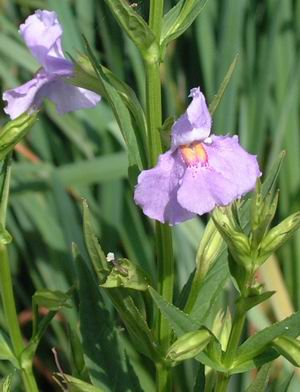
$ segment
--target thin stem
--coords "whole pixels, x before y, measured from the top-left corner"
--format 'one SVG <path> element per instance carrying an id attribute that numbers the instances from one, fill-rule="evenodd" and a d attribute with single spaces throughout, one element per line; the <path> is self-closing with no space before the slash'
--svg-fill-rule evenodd
<path id="1" fill-rule="evenodd" d="M 4 308 L 5 317 L 14 352 L 18 359 L 25 347 L 19 326 L 14 297 L 12 283 L 9 261 L 6 246 L 0 244 L 0 279 L 2 300 Z M 22 369 L 21 374 L 25 389 L 28 392 L 38 392 L 38 389 L 31 368 Z"/>
<path id="2" fill-rule="evenodd" d="M 237 313 L 234 319 L 233 324 L 229 338 L 228 342 L 227 349 L 224 356 L 224 365 L 228 367 L 230 367 L 230 366 L 234 360 L 235 356 L 241 337 L 246 317 L 246 316 L 245 312 L 240 313 L 237 309 Z"/>
<path id="3" fill-rule="evenodd" d="M 154 166 L 157 162 L 157 158 L 162 152 L 162 148 L 159 129 L 162 127 L 162 109 L 161 90 L 160 65 L 158 57 L 156 53 L 153 57 L 148 56 L 145 63 L 146 73 L 146 101 L 148 133 L 149 155 L 150 167 Z M 172 302 L 173 298 L 174 273 L 172 239 L 172 235 L 170 227 L 166 225 L 156 222 L 156 239 L 158 272 L 158 289 L 163 298 L 168 302 Z M 156 37 L 158 44 L 160 40 L 161 28 L 163 13 L 163 0 L 151 0 L 150 7 L 149 25 Z M 159 314 L 157 318 L 157 323 L 156 328 L 158 340 L 163 351 L 167 349 L 169 345 L 171 332 L 169 325 L 165 319 Z M 171 390 L 171 382 L 169 370 L 161 364 L 157 364 L 157 392 L 166 392 Z"/>
<path id="4" fill-rule="evenodd" d="M 9 262 L 8 257 L 6 246 L 0 245 L 0 271 L 1 291 L 4 309 L 6 320 L 14 351 L 15 355 L 18 356 L 20 355 L 24 348 L 23 340 L 19 326 L 14 297 L 13 293 Z"/>
<path id="5" fill-rule="evenodd" d="M 228 376 L 224 373 L 218 373 L 217 381 L 215 389 L 215 392 L 225 392 L 227 391 L 227 387 L 229 382 L 229 376 Z"/>
<path id="6" fill-rule="evenodd" d="M 163 17 L 164 0 L 151 0 L 150 4 L 149 25 L 151 29 L 154 33 L 157 39 L 158 43 L 159 43 L 161 32 L 161 28 Z"/>

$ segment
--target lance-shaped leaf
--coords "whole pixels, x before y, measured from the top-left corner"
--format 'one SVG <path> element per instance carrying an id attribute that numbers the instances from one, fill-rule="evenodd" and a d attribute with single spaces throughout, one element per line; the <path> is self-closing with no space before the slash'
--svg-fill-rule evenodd
<path id="1" fill-rule="evenodd" d="M 208 0 L 181 0 L 164 16 L 162 28 L 161 39 L 160 41 L 162 50 L 163 52 L 166 47 L 170 42 L 178 37 L 185 32 L 204 8 Z"/>
<path id="2" fill-rule="evenodd" d="M 113 266 L 109 274 L 106 279 L 100 286 L 106 288 L 123 287 L 143 291 L 147 290 L 149 284 L 149 280 L 145 273 L 140 267 L 129 260 L 125 258 L 121 258 L 113 261 Z"/>
<path id="3" fill-rule="evenodd" d="M 5 334 L 1 331 L 0 332 L 0 360 L 6 360 L 10 361 L 13 365 L 13 366 L 17 368 L 19 367 L 18 363 L 18 359 L 14 356 L 12 348 L 10 347 L 9 340 Z"/>
<path id="4" fill-rule="evenodd" d="M 142 17 L 134 10 L 126 0 L 105 0 L 112 13 L 122 28 L 127 34 L 137 47 L 145 59 L 158 60 L 159 56 L 159 52 L 158 45 L 155 38 L 154 34 Z"/>
<path id="5" fill-rule="evenodd" d="M 103 71 L 102 67 L 98 63 L 92 51 L 87 42 L 86 43 L 88 56 L 92 64 L 104 95 L 113 111 L 123 137 L 128 149 L 129 161 L 130 169 L 136 172 L 139 168 L 141 171 L 143 167 L 146 167 L 147 161 L 146 156 L 143 155 L 144 148 L 143 145 L 143 138 L 133 126 L 130 113 L 117 91 L 109 82 Z M 134 177 L 134 184 L 136 179 Z"/>
<path id="6" fill-rule="evenodd" d="M 294 337 L 300 336 L 300 310 L 291 316 L 271 326 L 266 328 L 247 339 L 240 347 L 237 352 L 236 358 L 233 365 L 233 368 L 242 365 L 243 363 L 253 359 L 268 349 L 272 341 L 278 337 L 284 335 Z"/>
<path id="7" fill-rule="evenodd" d="M 109 268 L 106 259 L 106 257 L 102 249 L 94 232 L 88 205 L 86 200 L 83 200 L 83 226 L 85 242 L 88 252 L 89 256 L 91 260 L 99 281 L 99 283 L 103 283 L 105 280 L 109 273 Z"/>
<path id="8" fill-rule="evenodd" d="M 20 142 L 25 136 L 37 120 L 37 113 L 29 114 L 26 113 L 13 120 L 8 122 L 0 131 L 0 160 L 4 159 L 5 156 L 11 151 L 12 151 L 16 144 Z"/>
<path id="9" fill-rule="evenodd" d="M 255 379 L 251 384 L 246 390 L 245 392 L 264 392 L 266 389 L 268 383 L 269 377 L 269 373 L 271 366 L 271 364 L 267 364 L 262 366 L 257 375 Z"/>
<path id="10" fill-rule="evenodd" d="M 31 366 L 32 360 L 34 356 L 39 344 L 47 329 L 50 323 L 60 309 L 64 307 L 70 308 L 71 304 L 69 303 L 73 289 L 72 287 L 66 294 L 60 291 L 53 291 L 45 289 L 38 290 L 32 297 L 33 323 L 32 332 L 32 336 L 28 344 L 21 354 L 20 362 L 22 367 Z M 48 314 L 40 320 L 39 319 L 38 307 L 43 307 L 50 311 Z"/>
<path id="11" fill-rule="evenodd" d="M 55 373 L 54 376 L 55 380 L 63 387 L 67 387 L 67 391 L 70 392 L 105 392 L 105 389 L 100 388 L 86 382 L 82 381 L 82 380 L 67 374 Z"/>
<path id="12" fill-rule="evenodd" d="M 146 153 L 144 150 L 147 138 L 147 127 L 145 115 L 142 107 L 133 89 L 127 84 L 116 76 L 112 71 L 105 67 L 101 66 L 103 73 L 113 88 L 115 88 L 132 115 L 136 124 L 137 130 L 139 132 L 140 136 L 144 142 L 139 145 L 139 148 L 143 150 L 142 155 L 146 157 Z M 66 81 L 76 86 L 88 89 L 106 97 L 106 92 L 103 88 L 102 84 L 99 83 L 97 75 L 88 57 L 81 55 L 78 59 L 73 61 L 76 65 L 75 67 L 74 76 Z"/>

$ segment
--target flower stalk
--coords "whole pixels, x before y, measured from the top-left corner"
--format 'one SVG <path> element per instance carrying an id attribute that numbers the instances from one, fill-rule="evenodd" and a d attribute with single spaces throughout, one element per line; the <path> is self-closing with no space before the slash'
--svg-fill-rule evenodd
<path id="1" fill-rule="evenodd" d="M 148 56 L 145 62 L 146 78 L 146 111 L 148 130 L 149 162 L 151 167 L 157 163 L 157 158 L 162 152 L 162 147 L 159 130 L 162 125 L 161 79 L 160 78 L 160 60 L 157 53 Z M 156 233 L 157 264 L 158 266 L 158 290 L 164 299 L 169 302 L 173 301 L 174 267 L 172 241 L 172 235 L 170 227 L 164 224 L 157 222 L 155 227 Z M 161 27 L 163 15 L 163 0 L 152 0 L 150 3 L 149 25 L 156 37 L 158 44 L 160 39 Z M 163 351 L 167 351 L 169 344 L 171 331 L 167 321 L 158 313 L 156 328 L 157 336 Z M 157 391 L 171 391 L 171 386 L 170 373 L 166 367 L 160 363 L 156 365 L 157 372 L 156 381 L 157 387 Z"/>
<path id="2" fill-rule="evenodd" d="M 2 242 L 0 245 L 0 281 L 2 301 L 4 309 L 4 313 L 7 327 L 15 357 L 19 360 L 22 353 L 25 347 L 18 320 L 15 301 L 14 297 L 12 280 L 8 255 L 7 248 L 5 241 L 9 242 L 11 238 L 5 229 L 6 214 L 8 201 L 11 169 L 11 157 L 8 156 L 4 164 L 4 178 L 1 193 L 0 218 L 0 224 L 2 232 Z M 38 392 L 38 388 L 32 371 L 32 364 L 23 368 L 20 362 L 22 380 L 26 391 L 27 392 Z"/>

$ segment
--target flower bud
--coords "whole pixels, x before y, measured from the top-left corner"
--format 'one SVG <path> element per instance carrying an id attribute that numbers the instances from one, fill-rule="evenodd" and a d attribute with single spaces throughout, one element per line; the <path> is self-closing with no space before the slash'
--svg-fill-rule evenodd
<path id="1" fill-rule="evenodd" d="M 37 120 L 37 114 L 35 113 L 30 115 L 25 113 L 14 120 L 10 121 L 1 129 L 0 134 L 0 160 L 2 160 L 14 147 L 18 143 L 22 140 L 27 133 Z"/>
<path id="2" fill-rule="evenodd" d="M 169 349 L 166 355 L 166 358 L 176 362 L 185 360 L 197 356 L 200 352 L 204 350 L 204 349 L 212 338 L 211 334 L 208 330 L 203 328 L 199 330 L 186 333 L 173 343 L 173 344 Z"/>
<path id="3" fill-rule="evenodd" d="M 273 347 L 283 356 L 290 362 L 295 366 L 300 367 L 300 341 L 294 338 L 287 336 L 280 336 L 275 339 L 272 343 L 272 347 Z"/>
<path id="4" fill-rule="evenodd" d="M 216 208 L 214 211 L 212 216 L 216 226 L 226 243 L 234 260 L 241 265 L 247 270 L 251 269 L 252 262 L 250 244 L 248 237 L 243 233 L 230 207 L 225 207 L 223 208 Z"/>
<path id="5" fill-rule="evenodd" d="M 270 255 L 287 241 L 300 226 L 300 212 L 297 212 L 291 215 L 269 231 L 261 243 L 259 255 L 260 257 L 265 258 Z"/>

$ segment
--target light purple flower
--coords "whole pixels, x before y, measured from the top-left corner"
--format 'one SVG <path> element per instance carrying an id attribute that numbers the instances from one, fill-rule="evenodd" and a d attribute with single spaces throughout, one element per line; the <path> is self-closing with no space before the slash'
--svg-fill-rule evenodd
<path id="1" fill-rule="evenodd" d="M 199 88 L 193 88 L 190 95 L 193 99 L 186 111 L 174 124 L 172 128 L 172 142 L 171 149 L 160 156 L 157 164 L 153 169 L 142 171 L 139 175 L 134 197 L 135 201 L 143 210 L 146 215 L 163 223 L 176 224 L 192 218 L 197 214 L 201 215 L 211 211 L 217 206 L 225 206 L 255 188 L 256 179 L 261 175 L 256 157 L 246 152 L 239 144 L 237 136 L 222 136 L 210 135 L 212 121 L 204 97 Z"/>
<path id="2" fill-rule="evenodd" d="M 70 85 L 64 82 L 64 78 L 72 77 L 73 71 L 73 66 L 72 62 L 65 58 L 62 50 L 61 39 L 63 31 L 55 12 L 43 10 L 37 10 L 33 15 L 29 16 L 21 26 L 19 31 L 27 46 L 35 58 L 42 66 L 33 79 L 26 83 L 14 89 L 4 92 L 3 97 L 8 103 L 4 111 L 13 119 L 25 112 L 37 110 L 41 106 L 43 99 L 47 97 L 55 103 L 57 109 L 60 114 L 84 108 L 89 108 L 93 107 L 100 101 L 101 97 L 95 93 L 88 90 Z"/>

